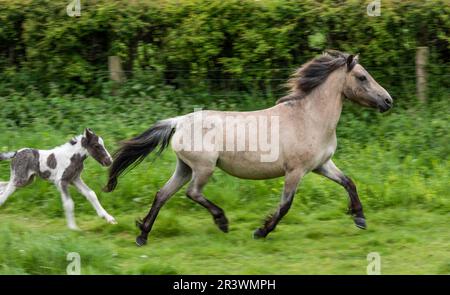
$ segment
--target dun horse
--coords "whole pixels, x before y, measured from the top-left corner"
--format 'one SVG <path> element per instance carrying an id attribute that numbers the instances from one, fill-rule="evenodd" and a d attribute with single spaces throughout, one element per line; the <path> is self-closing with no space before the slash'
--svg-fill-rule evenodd
<path id="1" fill-rule="evenodd" d="M 262 226 L 254 231 L 254 238 L 266 237 L 276 226 L 290 208 L 299 183 L 305 174 L 312 172 L 325 176 L 344 187 L 349 194 L 349 212 L 352 216 L 357 227 L 365 229 L 366 224 L 362 206 L 354 182 L 331 161 L 337 145 L 336 130 L 345 98 L 364 106 L 378 109 L 383 113 L 393 106 L 393 100 L 387 91 L 376 82 L 371 76 L 358 62 L 358 57 L 338 51 L 329 51 L 306 63 L 294 73 L 288 83 L 290 90 L 288 95 L 278 100 L 276 105 L 268 109 L 250 112 L 200 111 L 158 122 L 140 135 L 124 142 L 115 154 L 105 191 L 113 191 L 117 184 L 117 178 L 132 164 L 136 165 L 159 146 L 158 154 L 168 146 L 173 135 L 172 147 L 177 156 L 177 167 L 171 178 L 156 194 L 151 209 L 142 222 L 138 223 L 141 233 L 136 240 L 138 246 L 144 245 L 159 211 L 166 201 L 190 180 L 186 194 L 191 199 L 208 209 L 220 230 L 228 232 L 228 221 L 223 210 L 203 195 L 203 189 L 217 166 L 231 175 L 246 179 L 266 179 L 284 176 L 285 180 L 281 201 L 274 214 L 270 215 Z M 250 135 L 267 139 L 275 150 L 269 157 L 262 145 L 253 145 L 251 136 L 245 136 L 240 127 L 236 135 L 233 128 L 222 128 L 230 117 L 234 119 L 235 126 L 246 126 L 247 122 L 267 122 L 265 131 L 254 124 L 248 128 Z M 215 142 L 206 148 L 204 143 L 199 148 L 196 144 L 196 138 L 207 138 Z M 241 143 L 241 149 L 235 147 Z"/>

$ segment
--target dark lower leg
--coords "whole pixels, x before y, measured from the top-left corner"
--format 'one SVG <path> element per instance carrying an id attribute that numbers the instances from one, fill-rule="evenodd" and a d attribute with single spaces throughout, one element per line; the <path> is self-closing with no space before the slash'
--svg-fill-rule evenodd
<path id="1" fill-rule="evenodd" d="M 152 228 L 152 227 L 161 207 L 162 207 L 165 202 L 161 198 L 160 192 L 159 191 L 156 195 L 150 210 L 149 212 L 142 221 L 143 222 L 137 222 L 137 224 L 140 230 L 141 230 L 141 234 L 137 237 L 136 242 L 139 245 L 144 245 Z"/>
<path id="2" fill-rule="evenodd" d="M 314 172 L 324 176 L 343 186 L 348 193 L 349 199 L 349 214 L 351 214 L 357 227 L 364 229 L 366 228 L 366 224 L 362 206 L 355 185 L 351 179 L 343 174 L 335 165 L 331 159 L 323 165 L 315 170 Z"/>
<path id="3" fill-rule="evenodd" d="M 343 175 L 341 183 L 344 186 L 348 193 L 350 202 L 349 207 L 349 213 L 353 216 L 355 224 L 360 228 L 364 229 L 367 227 L 364 214 L 362 205 L 359 198 L 356 187 L 352 180 L 348 177 Z"/>
<path id="4" fill-rule="evenodd" d="M 210 212 L 213 217 L 215 223 L 219 228 L 220 230 L 224 232 L 228 232 L 228 221 L 225 215 L 223 210 L 212 202 L 207 199 L 201 194 L 198 193 L 196 194 L 189 192 L 188 191 L 187 195 L 189 198 L 198 203 L 208 210 Z"/>
<path id="5" fill-rule="evenodd" d="M 270 232 L 274 230 L 276 226 L 282 218 L 286 215 L 292 204 L 293 198 L 293 193 L 288 199 L 288 200 L 280 205 L 277 209 L 275 213 L 267 218 L 263 226 L 264 227 L 259 228 L 254 232 L 254 236 L 255 238 L 266 237 Z"/>
<path id="6" fill-rule="evenodd" d="M 191 176 L 191 169 L 185 163 L 178 159 L 176 171 L 165 185 L 156 194 L 153 203 L 149 212 L 146 216 L 141 222 L 136 222 L 142 233 L 136 238 L 136 244 L 140 246 L 144 245 L 151 230 L 157 216 L 161 208 L 169 198 L 177 192 L 181 187 L 187 183 Z"/>
<path id="7" fill-rule="evenodd" d="M 212 202 L 205 198 L 205 197 L 202 193 L 203 189 L 213 172 L 214 167 L 210 167 L 206 169 L 194 170 L 194 176 L 192 181 L 186 193 L 187 196 L 192 200 L 196 202 L 205 208 L 210 212 L 213 217 L 214 221 L 221 231 L 228 232 L 228 221 L 225 215 L 223 210 Z"/>
<path id="8" fill-rule="evenodd" d="M 286 215 L 292 204 L 295 193 L 300 179 L 304 174 L 302 170 L 293 170 L 286 174 L 284 188 L 282 197 L 281 202 L 275 213 L 271 216 L 268 217 L 263 227 L 257 229 L 254 233 L 254 237 L 257 238 L 265 237 L 272 231 L 273 231 L 281 219 Z"/>

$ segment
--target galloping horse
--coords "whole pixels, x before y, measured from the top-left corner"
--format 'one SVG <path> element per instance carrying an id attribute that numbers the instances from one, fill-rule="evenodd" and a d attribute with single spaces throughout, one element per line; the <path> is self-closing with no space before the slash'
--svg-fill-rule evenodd
<path id="1" fill-rule="evenodd" d="M 266 237 L 276 226 L 289 209 L 301 178 L 307 173 L 312 172 L 322 175 L 343 186 L 349 194 L 349 212 L 353 217 L 357 227 L 365 229 L 366 224 L 362 206 L 354 182 L 336 167 L 331 159 L 337 147 L 336 130 L 345 98 L 364 106 L 378 109 L 383 113 L 393 106 L 393 100 L 387 91 L 376 82 L 371 76 L 358 62 L 358 56 L 336 51 L 328 51 L 306 63 L 294 73 L 288 82 L 290 89 L 288 95 L 278 100 L 276 105 L 267 109 L 249 112 L 200 111 L 181 116 L 160 121 L 138 136 L 124 142 L 115 154 L 105 191 L 113 191 L 117 184 L 117 178 L 132 164 L 136 165 L 159 146 L 158 154 L 168 146 L 173 135 L 172 147 L 177 156 L 176 170 L 166 184 L 157 192 L 150 211 L 141 223 L 137 223 L 142 233 L 135 239 L 138 246 L 144 245 L 159 211 L 163 204 L 183 186 L 190 181 L 186 194 L 191 199 L 209 210 L 220 230 L 228 232 L 228 221 L 222 209 L 207 199 L 202 192 L 216 166 L 236 177 L 247 179 L 266 179 L 284 176 L 285 182 L 280 204 L 275 213 L 269 216 L 262 227 L 258 228 L 254 233 L 255 238 Z M 250 135 L 271 140 L 274 157 L 268 156 L 266 148 L 253 144 L 251 136 L 245 136 L 247 122 L 253 122 L 249 128 Z M 195 143 L 198 138 L 214 139 L 214 143 L 207 147 Z M 222 128 L 231 117 L 235 124 L 233 128 Z M 244 126 L 235 135 L 234 131 L 236 126 Z M 266 130 L 257 127 L 258 123 L 265 126 Z M 241 143 L 241 149 L 236 148 Z"/>

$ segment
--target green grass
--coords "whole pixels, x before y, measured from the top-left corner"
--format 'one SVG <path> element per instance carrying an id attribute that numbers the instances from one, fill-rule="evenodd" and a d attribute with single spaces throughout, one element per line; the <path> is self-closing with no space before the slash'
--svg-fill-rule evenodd
<path id="1" fill-rule="evenodd" d="M 119 225 L 108 225 L 91 215 L 79 214 L 78 219 L 82 232 L 71 232 L 65 230 L 64 217 L 49 219 L 43 214 L 35 213 L 31 216 L 15 214 L 1 214 L 0 274 L 43 273 L 64 274 L 67 266 L 66 256 L 68 252 L 79 252 L 81 257 L 81 270 L 83 274 L 241 274 L 366 274 L 367 254 L 371 252 L 380 252 L 382 274 L 450 274 L 448 217 L 419 209 L 410 210 L 390 209 L 374 213 L 368 213 L 369 228 L 365 231 L 357 229 L 348 217 L 336 213 L 336 209 L 331 206 L 319 208 L 314 212 L 307 213 L 299 211 L 295 204 L 293 209 L 276 231 L 264 240 L 253 240 L 251 235 L 258 223 L 257 219 L 244 219 L 239 215 L 245 215 L 245 210 L 228 210 L 231 231 L 226 235 L 215 228 L 207 212 L 174 212 L 168 209 L 162 211 L 147 245 L 141 248 L 135 246 L 134 239 L 138 231 L 133 225 L 134 214 L 122 214 L 115 212 Z"/>
<path id="2" fill-rule="evenodd" d="M 89 157 L 83 175 L 85 182 L 97 192 L 102 204 L 120 224 L 110 225 L 98 218 L 88 202 L 72 188 L 77 220 L 82 232 L 71 232 L 66 227 L 59 195 L 52 185 L 40 180 L 14 193 L 0 209 L 0 274 L 65 274 L 67 265 L 66 254 L 77 251 L 81 257 L 81 273 L 86 274 L 366 274 L 368 252 L 378 252 L 381 256 L 382 274 L 450 274 L 449 192 L 450 188 L 449 132 L 450 112 L 444 100 L 427 106 L 419 105 L 407 109 L 397 108 L 383 115 L 359 107 L 346 106 L 338 128 L 338 149 L 334 158 L 337 165 L 356 182 L 369 224 L 367 230 L 358 230 L 346 213 L 347 197 L 343 188 L 317 175 L 308 175 L 303 179 L 291 210 L 266 240 L 253 240 L 252 234 L 266 216 L 277 207 L 284 179 L 261 181 L 240 180 L 217 170 L 205 189 L 205 195 L 224 209 L 230 222 L 230 232 L 225 234 L 217 230 L 208 211 L 184 197 L 184 190 L 180 191 L 162 208 L 146 246 L 138 249 L 133 242 L 138 232 L 134 222 L 146 214 L 156 192 L 170 176 L 175 166 L 175 156 L 170 150 L 153 163 L 150 158 L 121 178 L 117 190 L 109 194 L 100 191 L 106 180 L 106 170 Z M 49 148 L 64 142 L 87 127 L 91 127 L 105 138 L 107 146 L 113 151 L 118 141 L 141 132 L 158 118 L 172 116 L 190 111 L 154 101 L 150 105 L 134 97 L 137 108 L 129 108 L 120 100 L 49 98 L 52 106 L 47 106 L 45 98 L 36 97 L 24 103 L 3 98 L 1 113 L 7 120 L 0 122 L 0 151 L 14 150 L 23 147 Z M 0 180 L 9 179 L 9 162 L 0 162 Z M 236 108 L 222 105 L 226 109 Z"/>

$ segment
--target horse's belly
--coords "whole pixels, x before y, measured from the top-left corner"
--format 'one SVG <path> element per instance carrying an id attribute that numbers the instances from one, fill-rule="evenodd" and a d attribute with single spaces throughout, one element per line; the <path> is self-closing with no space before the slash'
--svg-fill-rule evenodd
<path id="1" fill-rule="evenodd" d="M 219 157 L 217 164 L 218 167 L 229 174 L 239 178 L 248 179 L 266 179 L 280 177 L 285 175 L 282 162 L 278 160 L 276 161 L 266 162 L 261 158 L 259 153 L 241 152 L 223 152 Z"/>

